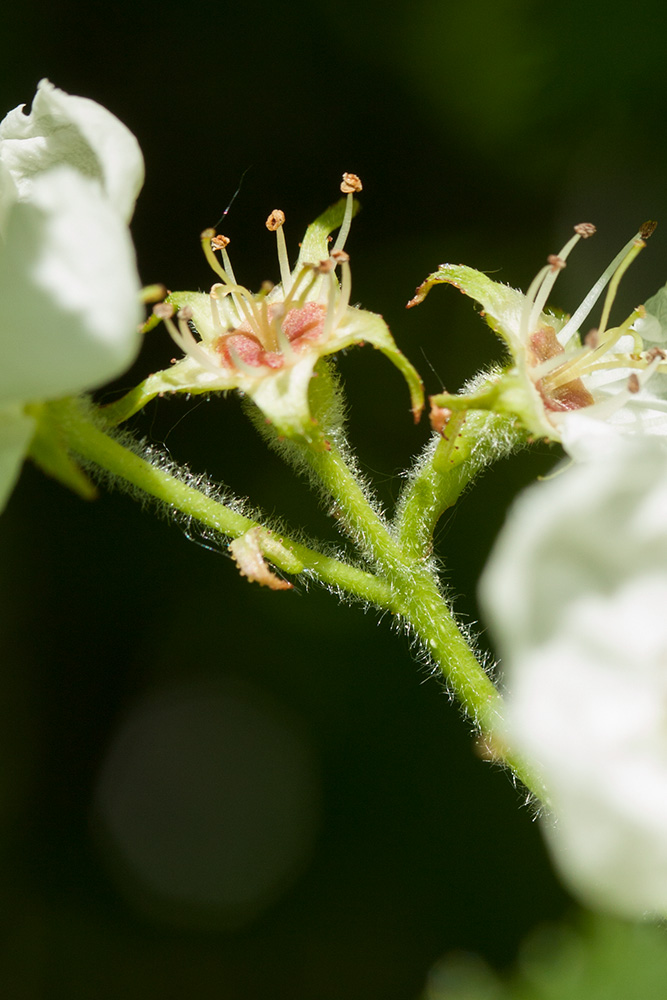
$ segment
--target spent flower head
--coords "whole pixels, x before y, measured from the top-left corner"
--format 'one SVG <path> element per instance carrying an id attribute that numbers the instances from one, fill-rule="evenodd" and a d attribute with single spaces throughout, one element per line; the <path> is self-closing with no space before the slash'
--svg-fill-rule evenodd
<path id="1" fill-rule="evenodd" d="M 346 198 L 329 209 L 308 228 L 294 269 L 290 267 L 284 232 L 285 214 L 276 208 L 266 220 L 266 228 L 276 234 L 280 284 L 265 283 L 257 294 L 237 281 L 228 250 L 230 239 L 209 229 L 201 235 L 202 250 L 218 279 L 207 294 L 196 292 L 175 292 L 154 309 L 155 317 L 162 320 L 184 356 L 168 369 L 151 375 L 139 388 L 108 409 L 109 419 L 124 419 L 156 395 L 174 392 L 199 393 L 237 389 L 251 397 L 280 435 L 312 441 L 318 435 L 309 410 L 309 386 L 319 360 L 353 345 L 368 342 L 386 354 L 407 379 L 415 418 L 421 413 L 423 398 L 420 377 L 397 347 L 382 317 L 351 305 L 351 273 L 348 253 L 344 249 L 355 209 L 354 194 L 361 189 L 361 182 L 355 174 L 345 173 L 341 187 Z M 329 233 L 340 227 L 334 246 L 329 249 Z"/>
<path id="2" fill-rule="evenodd" d="M 620 280 L 655 228 L 655 223 L 645 223 L 614 258 L 570 317 L 546 310 L 554 284 L 577 243 L 595 234 L 595 227 L 588 222 L 574 226 L 574 234 L 557 254 L 550 255 L 525 294 L 462 265 L 443 265 L 420 286 L 409 306 L 420 303 L 435 283 L 450 283 L 481 304 L 487 323 L 503 339 L 511 354 L 510 364 L 476 380 L 467 391 L 455 396 L 445 393 L 433 398 L 438 418 L 440 409 L 485 408 L 516 415 L 530 434 L 561 442 L 572 455 L 587 453 L 589 439 L 608 432 L 640 431 L 667 434 L 667 394 L 663 375 L 667 370 L 667 330 L 650 310 L 657 308 L 657 298 L 635 309 L 619 326 L 610 325 L 611 310 Z M 598 325 L 583 336 L 580 331 L 606 287 L 607 291 Z"/>

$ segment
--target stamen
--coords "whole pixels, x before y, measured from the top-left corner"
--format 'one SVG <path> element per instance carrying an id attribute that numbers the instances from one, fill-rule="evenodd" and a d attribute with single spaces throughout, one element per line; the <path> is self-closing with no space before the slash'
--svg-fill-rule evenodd
<path id="1" fill-rule="evenodd" d="M 620 280 L 627 269 L 639 253 L 646 245 L 639 235 L 633 242 L 632 246 L 625 257 L 616 270 L 610 282 L 605 299 L 599 330 L 599 337 L 602 342 L 613 302 L 614 301 Z"/>
<path id="2" fill-rule="evenodd" d="M 295 307 L 299 307 L 303 302 L 317 280 L 318 276 L 317 270 L 309 266 L 304 266 L 298 273 L 292 285 L 290 292 L 285 296 L 284 301 L 285 307 L 291 307 L 293 301 L 296 297 L 296 293 L 306 277 L 310 279 L 296 301 Z"/>
<path id="3" fill-rule="evenodd" d="M 354 202 L 353 197 L 354 193 L 361 191 L 363 186 L 361 181 L 358 175 L 347 172 L 343 174 L 343 179 L 340 186 L 341 192 L 347 195 L 347 198 L 343 220 L 332 252 L 342 250 L 344 246 L 349 233 L 352 219 Z"/>
<path id="4" fill-rule="evenodd" d="M 172 338 L 184 353 L 197 359 L 202 366 L 218 375 L 220 367 L 213 364 L 208 354 L 194 338 L 186 322 L 193 316 L 191 310 L 187 308 L 181 309 L 177 315 L 178 329 L 173 321 L 174 309 L 170 304 L 160 303 L 154 307 L 153 313 L 162 320 Z"/>
<path id="5" fill-rule="evenodd" d="M 211 313 L 214 328 L 217 334 L 221 335 L 225 332 L 218 307 L 218 289 L 223 289 L 223 296 L 224 294 L 224 286 L 219 283 L 215 283 L 211 288 L 209 294 Z"/>
<path id="6" fill-rule="evenodd" d="M 215 255 L 214 250 L 223 250 L 228 244 L 230 240 L 226 237 L 217 235 L 213 229 L 209 228 L 202 232 L 200 237 L 202 248 L 210 267 L 217 273 L 224 283 L 230 285 L 234 283 L 233 274 L 231 277 L 223 268 Z"/>
<path id="7" fill-rule="evenodd" d="M 598 339 L 598 344 L 593 350 L 582 348 L 569 355 L 567 361 L 558 367 L 551 373 L 544 376 L 544 384 L 548 391 L 553 391 L 576 378 L 584 376 L 595 370 L 599 370 L 605 367 L 619 367 L 616 362 L 599 363 L 598 359 L 607 356 L 611 348 L 624 336 L 632 333 L 630 328 L 637 318 L 636 310 L 620 326 L 609 331 L 606 339 Z M 631 367 L 628 358 L 624 354 L 622 367 Z M 558 359 L 563 356 L 557 355 Z"/>
<path id="8" fill-rule="evenodd" d="M 261 318 L 258 312 L 256 299 L 249 290 L 243 286 L 239 285 L 217 285 L 213 286 L 216 290 L 216 298 L 221 299 L 227 297 L 231 298 L 237 313 L 240 320 L 245 320 L 253 331 L 257 332 L 258 327 L 261 327 Z"/>
<path id="9" fill-rule="evenodd" d="M 339 298 L 333 322 L 333 329 L 337 328 L 343 320 L 345 313 L 349 306 L 351 291 L 351 271 L 349 263 L 349 255 L 343 251 L 334 251 L 331 256 L 335 260 L 341 264 L 341 282 Z"/>
<path id="10" fill-rule="evenodd" d="M 527 334 L 534 331 L 560 271 L 565 267 L 567 258 L 574 247 L 582 238 L 587 238 L 595 233 L 595 226 L 590 223 L 582 223 L 574 227 L 575 234 L 563 247 L 557 255 L 550 255 L 548 259 L 549 269 L 544 275 L 531 310 L 528 325 Z"/>
<path id="11" fill-rule="evenodd" d="M 326 343 L 334 328 L 338 318 L 337 297 L 339 292 L 339 288 L 333 267 L 328 272 L 328 278 L 325 278 L 328 284 L 328 290 L 325 321 L 323 326 L 322 337 L 322 342 Z"/>
<path id="12" fill-rule="evenodd" d="M 570 338 L 578 331 L 596 303 L 613 274 L 634 247 L 637 239 L 641 239 L 641 229 L 622 249 L 614 258 L 590 290 L 572 316 L 558 334 L 558 339 L 562 346 L 566 345 Z"/>
<path id="13" fill-rule="evenodd" d="M 266 221 L 267 230 L 276 232 L 279 263 L 281 278 L 283 289 L 286 295 L 290 292 L 292 284 L 292 280 L 283 227 L 285 220 L 285 214 L 280 210 L 276 209 L 269 216 Z"/>
<path id="14" fill-rule="evenodd" d="M 520 326 L 520 343 L 525 345 L 528 341 L 529 335 L 532 330 L 531 322 L 533 310 L 533 304 L 541 287 L 549 272 L 549 267 L 545 265 L 537 274 L 531 283 L 526 293 L 525 300 L 522 308 Z"/>
<path id="15" fill-rule="evenodd" d="M 288 311 L 283 307 L 274 307 L 275 311 L 273 317 L 273 328 L 276 344 L 276 350 L 280 352 L 287 361 L 294 359 L 295 352 L 283 328 L 282 320 Z"/>

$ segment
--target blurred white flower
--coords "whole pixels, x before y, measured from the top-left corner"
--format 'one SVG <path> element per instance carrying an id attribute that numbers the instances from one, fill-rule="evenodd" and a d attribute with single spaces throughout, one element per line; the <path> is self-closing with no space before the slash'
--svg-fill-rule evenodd
<path id="1" fill-rule="evenodd" d="M 133 134 L 112 114 L 91 100 L 68 95 L 42 80 L 28 115 L 22 106 L 11 111 L 0 124 L 0 339 L 3 361 L 0 371 L 0 510 L 11 490 L 35 429 L 35 404 L 97 387 L 127 369 L 139 349 L 140 286 L 132 243 L 127 226 L 144 175 L 142 155 Z"/>
<path id="2" fill-rule="evenodd" d="M 543 816 L 544 830 L 555 861 L 567 882 L 587 902 L 626 916 L 667 913 L 667 447 L 662 439 L 650 436 L 639 439 L 619 438 L 594 458 L 530 489 L 516 504 L 500 536 L 481 583 L 481 598 L 501 655 L 507 696 L 506 730 L 501 736 L 539 772 L 550 794 L 550 811 Z"/>

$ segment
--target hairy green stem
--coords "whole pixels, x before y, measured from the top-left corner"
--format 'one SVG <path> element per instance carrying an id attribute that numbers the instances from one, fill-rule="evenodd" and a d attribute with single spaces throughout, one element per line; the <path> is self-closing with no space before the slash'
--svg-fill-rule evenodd
<path id="1" fill-rule="evenodd" d="M 70 450 L 84 459 L 178 511 L 194 518 L 204 525 L 231 538 L 237 538 L 250 529 L 258 526 L 258 522 L 241 514 L 146 460 L 100 429 L 75 399 L 49 405 Z M 392 592 L 388 584 L 369 573 L 335 559 L 281 534 L 279 546 L 272 545 L 272 533 L 264 528 L 264 536 L 259 540 L 266 556 L 280 569 L 290 573 L 306 570 L 323 582 L 383 608 L 392 608 Z M 280 548 L 287 550 L 287 558 Z"/>
<path id="2" fill-rule="evenodd" d="M 392 609 L 409 624 L 438 667 L 470 718 L 489 739 L 490 752 L 507 765 L 535 796 L 546 802 L 545 791 L 541 783 L 518 758 L 499 745 L 499 736 L 503 728 L 503 699 L 477 658 L 470 644 L 457 625 L 428 561 L 416 557 L 413 544 L 402 546 L 382 519 L 371 507 L 360 484 L 341 453 L 332 446 L 329 450 L 304 447 L 308 463 L 339 506 L 348 529 L 364 552 L 380 567 L 383 576 L 390 582 L 394 595 Z M 460 474 L 455 485 L 459 493 L 467 481 Z M 477 468 L 474 462 L 469 468 Z"/>
<path id="3" fill-rule="evenodd" d="M 487 411 L 474 411 L 453 413 L 442 435 L 435 436 L 417 461 L 399 502 L 396 520 L 397 537 L 404 551 L 418 558 L 426 557 L 431 551 L 433 536 L 438 520 L 446 510 L 453 506 L 467 486 L 485 465 L 506 455 L 522 443 L 522 437 L 513 419 Z"/>

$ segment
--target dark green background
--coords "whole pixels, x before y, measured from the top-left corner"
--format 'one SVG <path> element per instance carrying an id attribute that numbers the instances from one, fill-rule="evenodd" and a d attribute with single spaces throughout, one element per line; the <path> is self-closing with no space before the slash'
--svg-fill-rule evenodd
<path id="1" fill-rule="evenodd" d="M 415 664 L 408 638 L 354 606 L 340 606 L 323 591 L 269 593 L 240 579 L 223 545 L 204 546 L 115 492 L 88 506 L 27 467 L 0 527 L 3 668 L 0 680 L 0 991 L 9 998 L 133 998 L 410 1000 L 419 993 L 431 962 L 452 949 L 479 951 L 499 967 L 509 963 L 525 930 L 572 907 L 551 873 L 536 826 L 507 777 L 477 758 L 468 728 L 423 664 Z M 553 301 L 569 309 L 645 217 L 666 220 L 628 279 L 620 299 L 629 310 L 667 278 L 666 86 L 661 46 L 667 14 L 658 0 L 623 5 L 483 0 L 475 5 L 419 0 L 403 6 L 230 3 L 41 3 L 2 11 L 1 111 L 30 101 L 39 77 L 105 104 L 134 130 L 146 155 L 147 177 L 133 225 L 142 280 L 180 288 L 206 287 L 212 279 L 199 250 L 198 232 L 216 221 L 250 166 L 226 225 L 237 275 L 252 288 L 278 272 L 264 218 L 275 207 L 284 208 L 292 252 L 308 222 L 335 198 L 343 169 L 364 178 L 363 208 L 350 237 L 355 301 L 385 315 L 400 345 L 424 375 L 428 390 L 452 389 L 500 353 L 492 336 L 463 297 L 438 289 L 418 311 L 403 311 L 416 284 L 442 260 L 470 263 L 524 289 L 548 252 L 556 251 L 575 222 L 594 221 L 599 235 L 578 249 Z M 314 765 L 317 832 L 300 871 L 270 905 L 233 929 L 223 913 L 149 902 L 106 857 L 93 807 L 97 779 L 112 736 L 139 699 L 184 681 L 222 679 L 248 684 L 290 718 Z M 263 447 L 232 397 L 199 405 L 160 400 L 135 420 L 137 431 L 190 465 L 322 538 L 336 535 L 307 492 Z M 397 496 L 400 470 L 428 436 L 410 423 L 405 387 L 386 360 L 366 347 L 340 359 L 351 402 L 351 436 L 386 505 Z M 489 472 L 438 532 L 438 547 L 463 620 L 476 621 L 475 582 L 512 495 L 553 463 L 558 454 L 543 447 Z M 158 329 L 120 389 L 167 363 L 174 349 Z"/>

